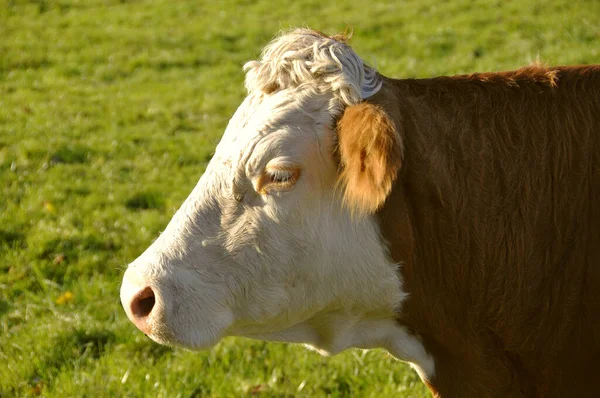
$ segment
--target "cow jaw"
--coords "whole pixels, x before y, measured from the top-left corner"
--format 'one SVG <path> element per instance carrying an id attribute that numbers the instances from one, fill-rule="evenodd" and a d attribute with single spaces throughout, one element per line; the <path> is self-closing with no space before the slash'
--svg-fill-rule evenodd
<path id="1" fill-rule="evenodd" d="M 409 363 L 416 371 L 423 380 L 430 380 L 435 374 L 435 366 L 433 358 L 428 354 L 418 336 L 411 335 L 403 326 L 399 325 L 394 317 L 371 313 L 351 314 L 343 310 L 321 314 L 317 314 L 312 318 L 281 331 L 261 334 L 242 334 L 246 337 L 261 340 L 294 343 L 300 343 L 324 356 L 334 355 L 349 348 L 371 349 L 376 348 L 383 348 L 396 358 Z"/>

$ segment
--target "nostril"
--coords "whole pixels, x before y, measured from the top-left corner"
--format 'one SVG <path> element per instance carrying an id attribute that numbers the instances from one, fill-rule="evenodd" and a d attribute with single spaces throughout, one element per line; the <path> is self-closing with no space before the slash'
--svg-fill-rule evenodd
<path id="1" fill-rule="evenodd" d="M 135 296 L 132 301 L 131 306 L 131 311 L 133 315 L 137 318 L 145 318 L 151 313 L 156 301 L 154 292 L 150 287 L 146 287 Z"/>

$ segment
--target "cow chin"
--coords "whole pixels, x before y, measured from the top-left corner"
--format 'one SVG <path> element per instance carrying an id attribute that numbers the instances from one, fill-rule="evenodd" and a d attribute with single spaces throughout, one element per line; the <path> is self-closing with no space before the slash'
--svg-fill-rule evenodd
<path id="1" fill-rule="evenodd" d="M 185 321 L 183 322 L 175 322 L 171 325 L 164 322 L 157 322 L 154 327 L 151 333 L 146 335 L 155 342 L 164 345 L 197 351 L 210 349 L 219 343 L 224 336 L 220 328 L 213 324 L 209 325 L 193 325 Z"/>
<path id="2" fill-rule="evenodd" d="M 147 336 L 157 343 L 173 347 L 178 347 L 196 351 L 210 349 L 219 343 L 224 336 L 224 332 L 230 322 L 226 314 L 221 314 L 218 319 L 214 316 L 209 320 L 200 320 L 192 316 L 188 317 L 182 316 L 176 317 L 172 317 L 168 320 L 163 320 L 155 322 L 152 326 L 152 330 Z"/>

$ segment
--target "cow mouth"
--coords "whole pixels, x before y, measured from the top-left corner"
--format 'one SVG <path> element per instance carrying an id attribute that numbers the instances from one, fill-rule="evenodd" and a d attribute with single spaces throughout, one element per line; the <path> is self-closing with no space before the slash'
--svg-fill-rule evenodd
<path id="1" fill-rule="evenodd" d="M 162 319 L 153 321 L 151 330 L 147 337 L 159 344 L 175 348 L 181 348 L 193 351 L 201 351 L 208 350 L 214 347 L 225 337 L 224 332 L 227 328 L 216 323 L 194 322 L 189 318 L 184 320 L 187 325 L 184 329 L 181 326 L 181 320 L 175 319 L 166 320 Z"/>

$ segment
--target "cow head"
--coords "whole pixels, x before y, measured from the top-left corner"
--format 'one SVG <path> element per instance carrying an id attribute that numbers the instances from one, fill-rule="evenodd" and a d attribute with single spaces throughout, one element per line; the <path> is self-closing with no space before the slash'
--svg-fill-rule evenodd
<path id="1" fill-rule="evenodd" d="M 337 352 L 351 346 L 367 347 L 392 345 L 385 336 L 395 328 L 394 315 L 404 295 L 397 264 L 390 262 L 373 214 L 386 198 L 400 166 L 401 152 L 400 138 L 382 108 L 361 101 L 381 89 L 381 77 L 364 63 L 344 41 L 302 28 L 283 35 L 266 47 L 261 60 L 246 64 L 248 95 L 232 118 L 204 175 L 162 234 L 126 271 L 121 291 L 121 300 L 130 319 L 145 333 L 157 342 L 199 349 L 212 346 L 225 336 L 235 335 L 262 339 L 305 343 L 326 353 Z M 355 332 L 361 328 L 371 330 L 370 334 Z"/>

